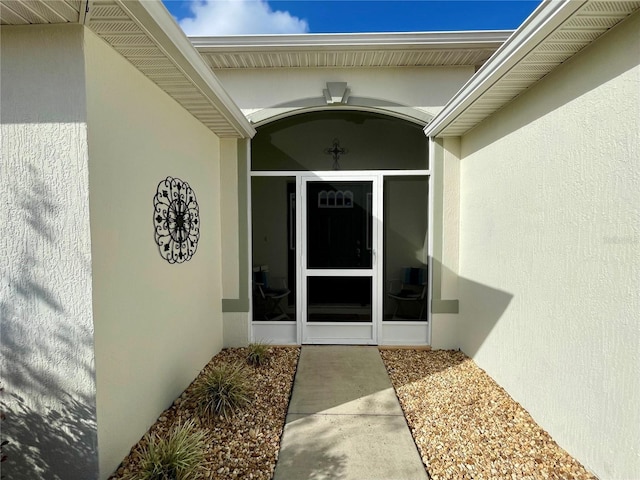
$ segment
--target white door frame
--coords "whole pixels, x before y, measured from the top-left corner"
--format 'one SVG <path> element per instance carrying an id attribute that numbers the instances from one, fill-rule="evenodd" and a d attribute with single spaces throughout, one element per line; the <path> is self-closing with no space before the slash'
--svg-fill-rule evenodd
<path id="1" fill-rule="evenodd" d="M 433 178 L 430 170 L 373 170 L 371 171 L 323 171 L 319 172 L 299 171 L 249 171 L 249 192 L 251 192 L 250 177 L 288 177 L 296 180 L 296 202 L 295 217 L 296 241 L 296 321 L 251 321 L 252 311 L 249 316 L 250 341 L 265 341 L 280 344 L 303 344 L 303 302 L 301 293 L 303 276 L 301 272 L 304 252 L 302 233 L 302 178 L 316 180 L 358 180 L 376 178 L 374 190 L 376 220 L 373 225 L 377 232 L 377 257 L 375 262 L 376 272 L 373 285 L 372 302 L 373 325 L 372 344 L 385 345 L 431 345 L 431 309 L 427 308 L 427 322 L 383 322 L 384 281 L 383 276 L 383 242 L 384 234 L 382 218 L 384 178 L 396 176 L 427 176 L 429 185 L 428 233 L 428 257 L 432 259 L 433 237 Z M 429 260 L 429 284 L 427 305 L 431 305 L 432 285 L 432 262 Z M 341 344 L 355 343 L 347 339 L 333 338 L 327 339 L 324 343 Z M 250 196 L 248 207 L 248 218 L 252 219 Z M 249 276 L 253 275 L 250 269 Z"/>
<path id="2" fill-rule="evenodd" d="M 297 246 L 298 257 L 297 280 L 297 305 L 299 333 L 298 343 L 363 344 L 377 344 L 381 327 L 382 309 L 381 283 L 383 262 L 381 257 L 382 247 L 382 232 L 381 177 L 364 172 L 358 173 L 336 171 L 304 174 L 298 178 L 297 228 L 296 237 L 299 242 Z M 372 254 L 372 265 L 370 269 L 307 269 L 307 183 L 317 181 L 356 182 L 372 182 L 372 197 L 371 210 L 372 232 L 371 244 Z M 368 277 L 372 278 L 371 305 L 371 322 L 308 322 L 307 291 L 307 278 L 321 276 L 358 277 Z"/>

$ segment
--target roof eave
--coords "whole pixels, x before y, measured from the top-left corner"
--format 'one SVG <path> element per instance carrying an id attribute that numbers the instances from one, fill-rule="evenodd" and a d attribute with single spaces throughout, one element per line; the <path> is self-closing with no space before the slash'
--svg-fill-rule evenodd
<path id="1" fill-rule="evenodd" d="M 152 37 L 158 46 L 175 64 L 193 84 L 198 86 L 202 93 L 228 122 L 232 125 L 239 135 L 244 138 L 250 138 L 255 135 L 256 131 L 224 89 L 221 84 L 174 20 L 161 2 L 116 0 L 119 6 L 138 22 L 141 27 Z"/>
<path id="2" fill-rule="evenodd" d="M 445 46 L 452 48 L 474 48 L 500 45 L 514 32 L 511 30 L 492 30 L 488 31 L 462 31 L 428 32 L 324 34 L 264 35 L 207 36 L 189 36 L 190 41 L 201 52 L 225 52 L 297 50 L 326 50 L 338 47 L 342 49 L 412 49 L 438 48 Z"/>
<path id="3" fill-rule="evenodd" d="M 585 4 L 587 0 L 576 0 L 560 2 L 556 0 L 545 0 L 541 4 L 478 71 L 452 98 L 445 106 L 424 129 L 425 134 L 430 137 L 439 137 L 446 128 L 497 81 L 532 50 L 537 45 Z"/>

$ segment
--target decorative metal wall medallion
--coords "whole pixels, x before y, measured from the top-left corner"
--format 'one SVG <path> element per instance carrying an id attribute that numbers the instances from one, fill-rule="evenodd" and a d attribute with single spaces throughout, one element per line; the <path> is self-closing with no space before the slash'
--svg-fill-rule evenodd
<path id="1" fill-rule="evenodd" d="M 159 248 L 160 255 L 171 264 L 184 262 L 190 260 L 196 251 L 200 233 L 199 207 L 194 193 L 189 184 L 177 178 L 169 177 L 160 182 L 153 200 L 154 206 L 154 217 L 155 241 Z"/>

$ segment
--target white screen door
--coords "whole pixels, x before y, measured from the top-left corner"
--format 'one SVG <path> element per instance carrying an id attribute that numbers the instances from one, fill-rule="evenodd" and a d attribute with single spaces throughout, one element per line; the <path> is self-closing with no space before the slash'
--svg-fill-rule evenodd
<path id="1" fill-rule="evenodd" d="M 350 175 L 346 176 L 303 176 L 301 184 L 302 207 L 301 230 L 300 308 L 302 319 L 302 343 L 327 343 L 376 344 L 379 319 L 377 262 L 378 240 L 378 208 L 376 196 L 378 189 L 378 177 Z"/>

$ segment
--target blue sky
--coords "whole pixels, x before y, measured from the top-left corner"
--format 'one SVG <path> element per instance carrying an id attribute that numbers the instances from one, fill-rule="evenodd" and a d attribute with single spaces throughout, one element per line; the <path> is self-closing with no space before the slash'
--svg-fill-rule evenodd
<path id="1" fill-rule="evenodd" d="M 515 29 L 539 4 L 541 0 L 467 0 L 296 0 L 292 1 L 266 0 L 162 0 L 188 35 L 227 35 L 240 34 L 393 32 L 460 30 L 490 30 Z"/>

